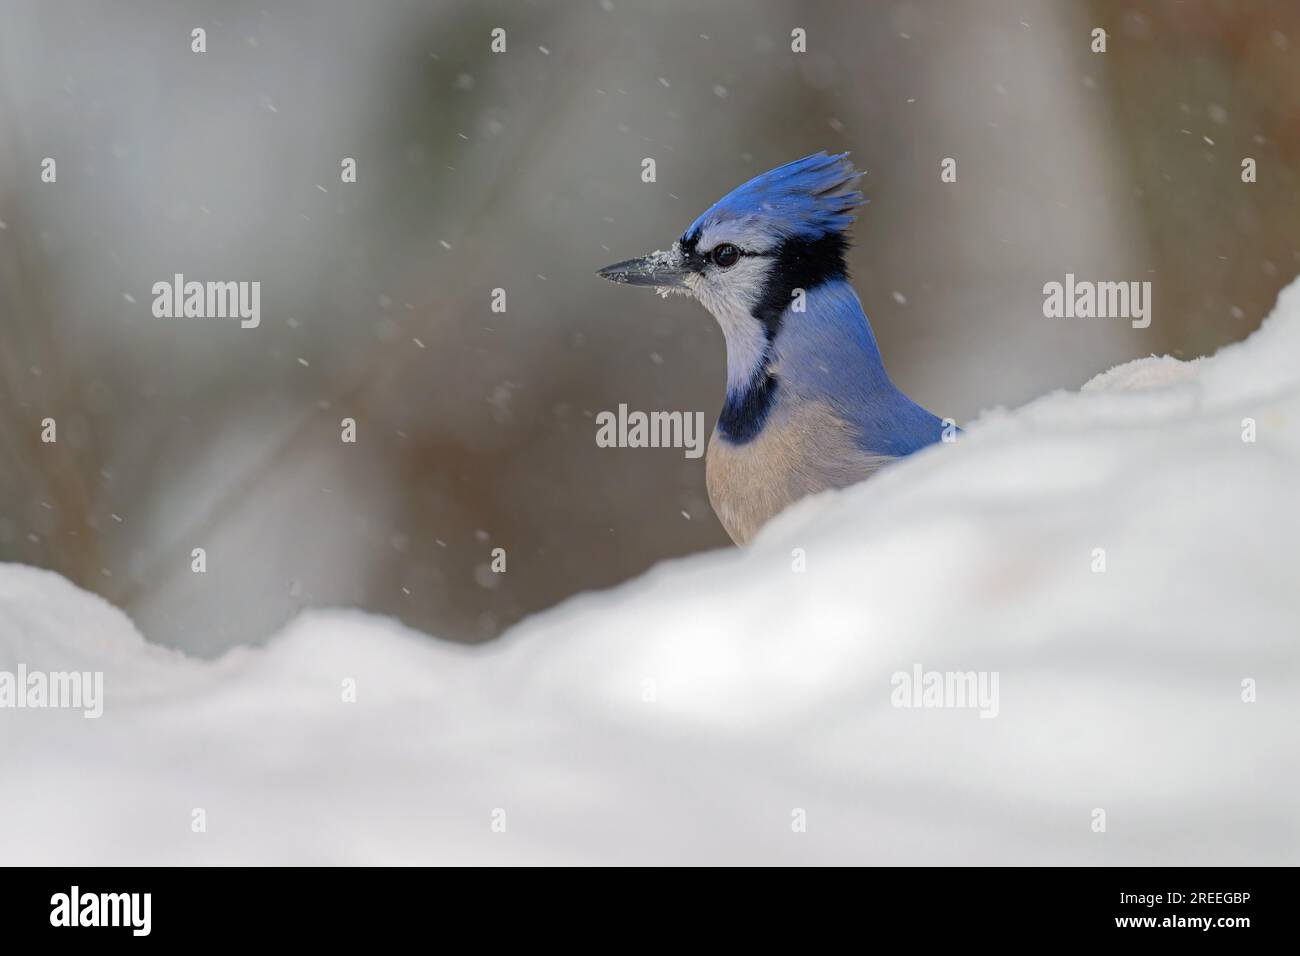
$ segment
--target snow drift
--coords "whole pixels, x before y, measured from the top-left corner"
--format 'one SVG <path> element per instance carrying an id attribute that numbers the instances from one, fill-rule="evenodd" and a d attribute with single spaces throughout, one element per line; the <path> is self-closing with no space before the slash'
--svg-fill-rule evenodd
<path id="1" fill-rule="evenodd" d="M 734 862 L 1234 864 L 1300 862 L 1297 818 L 1300 595 L 1300 282 L 1284 292 L 1274 314 L 1250 340 L 1193 363 L 1152 357 L 1101 374 L 1078 393 L 1053 393 L 1019 410 L 987 413 L 953 445 L 933 447 L 857 487 L 803 502 L 768 527 L 750 548 L 671 562 L 620 588 L 571 600 L 482 649 L 449 645 L 355 610 L 303 614 L 266 645 L 203 662 L 148 644 L 121 612 L 46 571 L 0 565 L 0 671 L 103 671 L 105 704 L 98 721 L 76 710 L 0 709 L 0 863 L 606 863 Z M 927 671 L 997 674 L 997 716 L 966 708 L 899 707 L 894 674 Z"/>

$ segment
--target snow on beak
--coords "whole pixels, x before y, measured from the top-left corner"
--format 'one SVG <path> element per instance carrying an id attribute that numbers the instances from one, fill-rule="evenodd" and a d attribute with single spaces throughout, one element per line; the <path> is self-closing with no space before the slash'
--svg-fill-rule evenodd
<path id="1" fill-rule="evenodd" d="M 598 275 L 612 282 L 639 286 L 654 287 L 662 292 L 687 290 L 686 278 L 690 273 L 679 243 L 675 243 L 668 251 L 657 251 L 648 255 L 616 263 L 598 270 Z"/>

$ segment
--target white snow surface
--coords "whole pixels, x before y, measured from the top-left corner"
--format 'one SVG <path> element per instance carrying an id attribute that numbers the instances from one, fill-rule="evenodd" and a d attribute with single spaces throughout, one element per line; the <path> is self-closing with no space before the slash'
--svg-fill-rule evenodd
<path id="1" fill-rule="evenodd" d="M 355 610 L 303 613 L 267 644 L 200 661 L 146 642 L 123 613 L 47 571 L 0 564 L 0 669 L 103 671 L 107 703 L 98 721 L 71 710 L 0 710 L 0 863 L 15 864 L 454 863 L 1298 864 L 1300 564 L 1300 282 L 1251 339 L 1192 363 L 1156 357 L 1109 370 L 1081 389 L 983 415 L 954 445 L 929 448 L 857 487 L 802 502 L 769 526 L 750 547 L 672 561 L 615 590 L 581 596 L 523 623 L 490 647 L 459 647 Z M 924 670 L 998 672 L 999 712 L 891 707 L 891 674 Z M 206 833 L 191 829 L 194 809 L 206 811 Z M 1254 419 L 1257 441 L 1242 441 L 1244 418 Z M 356 681 L 356 702 L 342 701 L 344 680 Z M 1244 680 L 1255 681 L 1257 701 L 1242 701 Z M 792 570 L 794 548 L 806 554 L 806 572 Z M 1095 548 L 1105 548 L 1106 571 L 1094 572 Z"/>

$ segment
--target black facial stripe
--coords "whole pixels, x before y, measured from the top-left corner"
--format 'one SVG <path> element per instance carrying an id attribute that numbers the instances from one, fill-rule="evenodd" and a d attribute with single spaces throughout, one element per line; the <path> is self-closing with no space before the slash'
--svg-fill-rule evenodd
<path id="1" fill-rule="evenodd" d="M 815 240 L 793 238 L 784 240 L 775 251 L 763 254 L 772 256 L 777 260 L 770 270 L 759 301 L 753 310 L 754 317 L 763 324 L 766 337 L 770 341 L 774 340 L 780 329 L 783 314 L 791 303 L 794 289 L 803 289 L 806 293 L 829 281 L 848 278 L 845 257 L 847 239 L 840 233 L 829 233 Z"/>
<path id="2" fill-rule="evenodd" d="M 768 371 L 768 357 L 765 353 L 751 380 L 740 393 L 728 392 L 717 423 L 720 434 L 733 444 L 745 444 L 759 434 L 775 400 L 779 382 L 776 377 Z"/>

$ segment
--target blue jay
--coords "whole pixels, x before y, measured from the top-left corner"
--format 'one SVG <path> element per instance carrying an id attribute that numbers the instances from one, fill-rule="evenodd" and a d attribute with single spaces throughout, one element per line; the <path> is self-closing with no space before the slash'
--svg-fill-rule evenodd
<path id="1" fill-rule="evenodd" d="M 803 496 L 860 482 L 886 463 L 942 439 L 945 423 L 909 399 L 889 379 L 868 321 L 847 276 L 845 257 L 854 208 L 864 201 L 848 154 L 829 155 L 823 151 L 764 173 L 732 191 L 697 218 L 670 249 L 605 267 L 597 274 L 612 281 L 691 295 L 713 314 L 722 329 L 727 355 L 726 396 L 706 456 L 706 483 L 713 508 L 732 540 L 743 545 L 773 516 Z"/>

